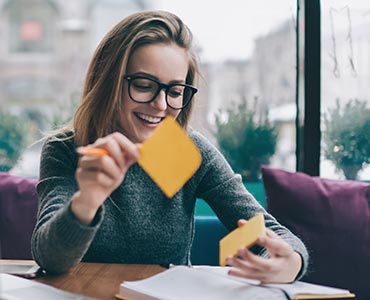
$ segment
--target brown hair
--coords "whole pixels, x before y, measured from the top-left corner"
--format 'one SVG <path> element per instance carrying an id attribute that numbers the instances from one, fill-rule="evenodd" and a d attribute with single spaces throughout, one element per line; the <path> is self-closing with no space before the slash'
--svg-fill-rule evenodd
<path id="1" fill-rule="evenodd" d="M 94 53 L 87 72 L 81 102 L 73 120 L 73 125 L 76 145 L 85 145 L 113 132 L 119 128 L 119 123 L 123 85 L 123 80 L 130 55 L 140 46 L 158 43 L 173 43 L 187 50 L 189 57 L 189 67 L 185 83 L 193 85 L 199 73 L 198 64 L 195 53 L 192 47 L 192 34 L 186 25 L 174 14 L 163 11 L 145 11 L 130 15 L 117 24 L 102 40 Z M 180 113 L 177 119 L 181 126 L 186 127 L 188 122 L 193 105 L 191 101 Z"/>

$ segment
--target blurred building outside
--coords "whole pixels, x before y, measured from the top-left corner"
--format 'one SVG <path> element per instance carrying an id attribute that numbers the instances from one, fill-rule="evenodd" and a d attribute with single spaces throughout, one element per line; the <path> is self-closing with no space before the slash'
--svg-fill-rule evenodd
<path id="1" fill-rule="evenodd" d="M 71 113 L 72 106 L 78 103 L 85 75 L 89 61 L 98 43 L 109 29 L 127 15 L 137 11 L 153 8 L 153 1 L 111 0 L 0 0 L 0 109 L 6 109 L 30 122 L 33 131 L 30 144 L 41 138 L 43 132 L 51 129 L 51 125 L 56 120 L 62 121 L 67 120 Z M 13 172 L 21 175 L 34 177 L 38 176 L 39 157 L 42 143 L 36 143 L 27 149 Z"/>

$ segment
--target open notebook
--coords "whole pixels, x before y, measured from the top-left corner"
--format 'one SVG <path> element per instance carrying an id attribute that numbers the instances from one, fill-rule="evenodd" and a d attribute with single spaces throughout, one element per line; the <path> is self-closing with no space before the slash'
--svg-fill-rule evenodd
<path id="1" fill-rule="evenodd" d="M 5 274 L 0 274 L 0 300 L 65 300 L 94 300 L 90 297 L 86 297 L 78 294 L 68 292 L 43 284 L 37 282 L 32 280 L 26 279 L 21 278 L 13 275 Z"/>
<path id="2" fill-rule="evenodd" d="M 202 266 L 190 268 L 185 266 L 176 266 L 154 276 L 143 280 L 135 281 L 128 281 L 121 283 L 118 297 L 123 299 L 132 300 L 199 300 L 249 299 L 262 300 L 269 299 L 273 300 L 300 299 L 318 299 L 353 298 L 355 294 L 352 294 L 347 290 L 311 284 L 298 281 L 292 284 L 269 284 L 265 285 L 255 280 L 250 280 L 234 277 L 227 275 L 228 267 L 218 267 Z"/>

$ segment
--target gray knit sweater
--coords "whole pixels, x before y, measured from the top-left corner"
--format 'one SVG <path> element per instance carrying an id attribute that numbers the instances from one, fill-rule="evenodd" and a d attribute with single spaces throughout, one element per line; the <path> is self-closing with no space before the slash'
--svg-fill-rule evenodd
<path id="1" fill-rule="evenodd" d="M 82 225 L 70 211 L 71 196 L 79 189 L 75 177 L 78 159 L 73 138 L 64 140 L 49 139 L 44 145 L 41 156 L 40 179 L 37 188 L 39 199 L 38 221 L 32 237 L 32 252 L 37 263 L 48 271 L 56 273 L 64 272 L 81 261 L 135 264 L 189 264 L 190 250 L 194 235 L 194 209 L 197 198 L 202 198 L 208 203 L 225 226 L 231 230 L 237 227 L 237 219 L 248 219 L 258 213 L 264 213 L 266 226 L 281 235 L 303 258 L 303 267 L 298 278 L 302 276 L 307 268 L 308 254 L 303 243 L 286 228 L 282 226 L 270 215 L 265 211 L 245 188 L 239 175 L 235 174 L 219 151 L 197 132 L 190 130 L 189 134 L 200 150 L 203 161 L 196 173 L 172 199 L 167 199 L 162 192 L 137 163 L 131 166 L 122 183 L 101 206 L 91 226 Z M 255 247 L 254 251 L 266 256 L 262 248 Z M 73 133 L 68 133 L 65 138 Z"/>

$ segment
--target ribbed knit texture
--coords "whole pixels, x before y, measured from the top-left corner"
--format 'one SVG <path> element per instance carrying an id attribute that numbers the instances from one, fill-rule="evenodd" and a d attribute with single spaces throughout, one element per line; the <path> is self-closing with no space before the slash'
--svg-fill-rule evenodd
<path id="1" fill-rule="evenodd" d="M 308 255 L 305 247 L 300 240 L 268 214 L 245 188 L 239 175 L 234 173 L 219 151 L 197 132 L 190 130 L 189 134 L 200 150 L 203 161 L 196 173 L 172 199 L 168 199 L 138 164 L 134 164 L 128 171 L 123 182 L 111 195 L 98 212 L 91 226 L 84 226 L 76 219 L 70 209 L 71 198 L 78 188 L 75 178 L 75 172 L 78 160 L 73 139 L 63 140 L 49 139 L 44 145 L 41 156 L 40 179 L 37 188 L 40 203 L 37 223 L 32 240 L 32 249 L 34 257 L 38 264 L 50 272 L 57 273 L 64 272 L 81 261 L 116 263 L 161 264 L 189 264 L 191 246 L 194 234 L 194 213 L 196 198 L 202 198 L 207 202 L 227 228 L 231 230 L 236 228 L 238 219 L 248 219 L 258 213 L 264 213 L 267 226 L 283 237 L 303 258 L 303 267 L 298 278 L 305 273 L 308 262 Z M 260 248 L 254 246 L 254 251 L 266 256 Z"/>

